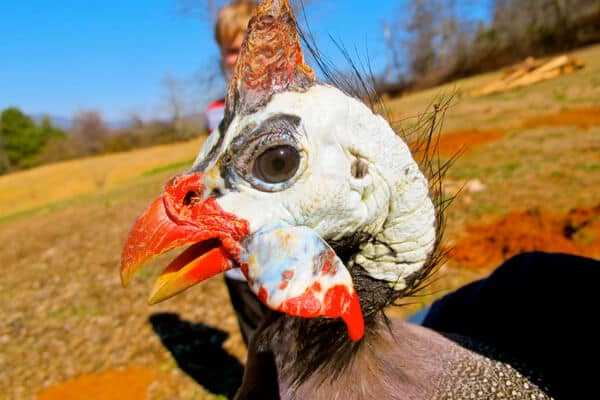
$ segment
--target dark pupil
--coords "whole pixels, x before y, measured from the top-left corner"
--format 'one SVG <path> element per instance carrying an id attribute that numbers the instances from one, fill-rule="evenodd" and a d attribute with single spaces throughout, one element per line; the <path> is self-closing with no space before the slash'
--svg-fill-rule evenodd
<path id="1" fill-rule="evenodd" d="M 279 158 L 274 158 L 272 161 L 272 169 L 275 171 L 282 171 L 285 169 L 286 163 L 285 165 L 285 160 L 283 159 L 281 153 Z"/>
<path id="2" fill-rule="evenodd" d="M 262 153 L 257 159 L 254 165 L 254 173 L 255 177 L 268 183 L 281 183 L 293 177 L 298 169 L 299 163 L 299 155 L 296 149 L 290 146 L 285 145 L 269 149 Z"/>

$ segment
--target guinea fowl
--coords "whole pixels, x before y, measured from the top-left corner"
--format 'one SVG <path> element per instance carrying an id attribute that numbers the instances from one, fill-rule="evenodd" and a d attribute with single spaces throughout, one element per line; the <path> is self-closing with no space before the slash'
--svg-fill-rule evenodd
<path id="1" fill-rule="evenodd" d="M 230 268 L 241 267 L 256 295 L 272 310 L 251 341 L 244 380 L 236 398 L 243 399 L 545 399 L 550 398 L 538 386 L 507 363 L 487 358 L 428 328 L 386 318 L 383 309 L 413 291 L 429 275 L 439 237 L 437 217 L 428 182 L 408 148 L 383 117 L 377 115 L 361 101 L 332 86 L 318 82 L 312 69 L 305 64 L 294 16 L 287 0 L 265 0 L 251 21 L 227 95 L 225 117 L 218 131 L 210 135 L 190 171 L 169 181 L 163 194 L 139 217 L 131 231 L 122 256 L 121 277 L 125 285 L 148 260 L 171 249 L 189 245 L 159 276 L 149 302 L 160 302 Z"/>

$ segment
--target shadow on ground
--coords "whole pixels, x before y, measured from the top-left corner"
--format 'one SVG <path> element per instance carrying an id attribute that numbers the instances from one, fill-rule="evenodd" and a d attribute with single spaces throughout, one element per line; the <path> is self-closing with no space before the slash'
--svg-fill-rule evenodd
<path id="1" fill-rule="evenodd" d="M 149 320 L 155 332 L 160 338 L 163 344 L 172 354 L 181 369 L 207 390 L 215 394 L 220 394 L 232 398 L 241 384 L 243 373 L 243 366 L 238 360 L 223 349 L 222 345 L 229 335 L 225 332 L 201 323 L 194 323 L 180 319 L 177 314 L 169 313 L 158 313 L 150 316 Z"/>

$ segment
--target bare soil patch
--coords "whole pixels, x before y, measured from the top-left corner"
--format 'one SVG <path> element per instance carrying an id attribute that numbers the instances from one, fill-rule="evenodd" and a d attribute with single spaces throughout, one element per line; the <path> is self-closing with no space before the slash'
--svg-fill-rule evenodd
<path id="1" fill-rule="evenodd" d="M 141 400 L 145 399 L 146 393 L 154 378 L 154 370 L 149 368 L 135 368 L 131 367 L 118 371 L 111 371 L 100 374 L 92 374 L 80 377 L 58 385 L 47 388 L 40 393 L 37 400 L 79 400 L 84 393 L 86 398 L 98 400 L 119 400 L 123 399 L 134 400 Z"/>
<path id="2" fill-rule="evenodd" d="M 504 135 L 504 132 L 500 130 L 487 130 L 469 129 L 450 132 L 442 135 L 439 139 L 438 146 L 439 154 L 443 156 L 452 156 L 458 153 L 467 153 L 484 144 L 498 140 Z"/>
<path id="3" fill-rule="evenodd" d="M 467 228 L 470 235 L 449 251 L 449 257 L 456 263 L 464 267 L 477 268 L 483 268 L 498 264 L 507 259 L 519 253 L 532 251 L 560 252 L 592 257 L 600 256 L 600 204 L 594 207 L 584 207 L 572 209 L 566 215 L 558 215 L 539 209 L 512 212 L 501 218 L 489 224 Z"/>
<path id="4" fill-rule="evenodd" d="M 575 126 L 582 130 L 586 130 L 593 126 L 600 126 L 600 107 L 587 107 L 585 108 L 580 108 L 563 111 L 554 114 L 530 118 L 522 122 L 522 126 L 526 128 L 550 127 L 555 126 Z"/>

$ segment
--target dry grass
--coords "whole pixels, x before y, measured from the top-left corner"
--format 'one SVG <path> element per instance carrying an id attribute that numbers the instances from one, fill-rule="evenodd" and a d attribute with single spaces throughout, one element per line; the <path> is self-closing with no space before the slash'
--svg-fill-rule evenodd
<path id="1" fill-rule="evenodd" d="M 445 122 L 445 131 L 481 129 L 502 129 L 519 126 L 520 122 L 529 118 L 556 113 L 572 108 L 597 107 L 600 103 L 600 46 L 594 46 L 572 53 L 578 58 L 582 59 L 586 64 L 585 68 L 574 73 L 508 92 L 480 97 L 473 97 L 468 94 L 474 88 L 495 80 L 503 73 L 499 72 L 492 73 L 461 80 L 396 100 L 389 103 L 386 108 L 392 119 L 396 121 L 401 120 L 400 126 L 410 130 L 416 123 L 416 116 L 420 115 L 440 96 L 447 97 L 454 94 L 454 103 L 447 115 Z"/>
<path id="2" fill-rule="evenodd" d="M 204 139 L 197 139 L 189 142 L 171 145 L 158 146 L 153 148 L 51 164 L 43 167 L 7 175 L 0 177 L 0 218 L 28 210 L 45 206 L 54 203 L 100 191 L 110 190 L 119 185 L 129 182 L 145 175 L 165 169 L 183 168 L 190 165 Z"/>

